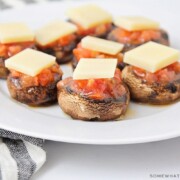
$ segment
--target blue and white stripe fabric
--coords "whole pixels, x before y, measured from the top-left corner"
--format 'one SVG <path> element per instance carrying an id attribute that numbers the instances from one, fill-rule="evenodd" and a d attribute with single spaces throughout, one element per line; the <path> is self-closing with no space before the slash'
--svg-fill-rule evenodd
<path id="1" fill-rule="evenodd" d="M 42 139 L 34 138 L 27 136 L 22 135 L 1 129 L 0 130 L 0 180 L 29 180 L 34 173 L 39 170 L 44 163 L 46 159 L 46 154 L 43 148 L 44 141 Z"/>
<path id="2" fill-rule="evenodd" d="M 28 4 L 39 3 L 41 3 L 46 2 L 51 0 L 0 0 L 0 10 L 3 9 L 12 8 L 21 7 Z"/>

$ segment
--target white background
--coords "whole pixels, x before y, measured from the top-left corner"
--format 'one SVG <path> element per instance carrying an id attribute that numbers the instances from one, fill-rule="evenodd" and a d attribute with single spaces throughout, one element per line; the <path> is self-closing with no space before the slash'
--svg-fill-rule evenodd
<path id="1" fill-rule="evenodd" d="M 37 174 L 31 180 L 165 180 L 175 180 L 180 178 L 150 178 L 150 174 L 180 174 L 180 138 L 173 139 L 159 142 L 131 145 L 117 145 L 113 146 L 91 145 L 82 145 L 63 143 L 57 143 L 48 141 L 45 146 L 47 153 L 47 162 Z"/>

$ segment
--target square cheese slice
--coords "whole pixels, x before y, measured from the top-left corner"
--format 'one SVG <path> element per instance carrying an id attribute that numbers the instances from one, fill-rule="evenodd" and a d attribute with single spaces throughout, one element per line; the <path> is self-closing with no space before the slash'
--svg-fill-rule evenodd
<path id="1" fill-rule="evenodd" d="M 42 45 L 43 46 L 47 45 L 55 41 L 64 36 L 69 35 L 77 31 L 77 27 L 71 23 L 62 21 L 60 20 L 56 20 L 58 21 L 54 21 L 37 30 L 35 34 L 35 38 L 38 44 Z"/>
<path id="2" fill-rule="evenodd" d="M 55 57 L 32 49 L 27 49 L 23 51 L 6 60 L 5 62 L 5 66 L 9 69 L 12 69 L 28 75 L 31 76 L 35 76 L 39 74 L 43 69 L 48 68 L 54 64 L 55 64 Z"/>
<path id="3" fill-rule="evenodd" d="M 154 42 L 149 42 L 136 48 L 125 53 L 124 60 L 124 62 L 129 64 L 146 70 L 152 73 L 153 73 L 175 62 L 179 60 L 180 56 L 180 52 L 177 50 L 164 45 L 159 44 Z"/>
<path id="4" fill-rule="evenodd" d="M 89 79 L 95 79 L 106 78 L 110 78 L 114 77 L 114 75 L 117 63 L 117 59 L 107 59 L 101 58 L 103 59 L 87 58 L 81 58 L 75 70 L 74 69 L 73 78 L 74 80 Z"/>
<path id="5" fill-rule="evenodd" d="M 9 43 L 13 43 L 22 42 L 33 41 L 34 39 L 34 34 L 32 30 L 30 30 L 28 26 L 22 23 L 2 23 L 4 24 L 0 24 L 0 43 L 6 44 Z"/>
<path id="6" fill-rule="evenodd" d="M 88 29 L 96 26 L 102 24 L 107 23 L 111 23 L 112 21 L 112 16 L 107 12 L 103 9 L 98 6 L 91 4 L 87 5 L 82 5 L 82 6 L 70 9 L 67 11 L 67 15 L 71 20 L 80 25 L 85 29 Z"/>
<path id="7" fill-rule="evenodd" d="M 87 36 L 81 40 L 82 47 L 88 49 L 104 53 L 112 55 L 116 55 L 117 54 L 122 50 L 124 46 L 123 44 L 111 41 L 102 39 L 100 38 L 89 36 Z"/>
<path id="8" fill-rule="evenodd" d="M 122 17 L 118 17 L 114 18 L 114 24 L 119 27 L 121 27 L 129 31 L 145 30 L 150 29 L 159 29 L 159 23 L 155 21 L 144 17 L 138 16 L 120 16 Z"/>

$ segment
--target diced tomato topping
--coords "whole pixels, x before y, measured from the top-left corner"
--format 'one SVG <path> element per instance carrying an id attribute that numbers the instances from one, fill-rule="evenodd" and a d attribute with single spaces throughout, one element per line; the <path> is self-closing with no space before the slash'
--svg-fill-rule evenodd
<path id="1" fill-rule="evenodd" d="M 74 41 L 76 37 L 75 36 L 74 34 L 72 34 L 59 38 L 58 43 L 60 45 L 65 46 L 69 44 L 73 41 Z"/>
<path id="2" fill-rule="evenodd" d="M 121 96 L 125 93 L 125 89 L 123 85 L 121 84 L 122 82 L 121 77 L 121 73 L 119 69 L 116 69 L 114 77 L 109 79 L 98 79 L 80 80 L 74 80 L 72 85 L 71 86 L 75 91 L 83 94 L 86 95 L 91 98 L 100 100 L 108 98 L 115 98 L 115 99 Z"/>
<path id="3" fill-rule="evenodd" d="M 70 43 L 76 39 L 76 38 L 75 34 L 70 34 L 66 36 L 64 36 L 55 41 L 44 46 L 42 46 L 39 44 L 37 45 L 43 49 L 46 48 L 53 48 L 63 46 L 69 45 Z"/>
<path id="4" fill-rule="evenodd" d="M 18 43 L 4 44 L 2 44 L 0 42 L 0 57 L 4 57 L 5 59 L 10 57 L 18 53 L 27 48 L 31 48 L 34 44 L 34 42 L 22 42 Z"/>
<path id="5" fill-rule="evenodd" d="M 180 77 L 180 62 L 176 62 L 172 64 L 154 73 L 151 73 L 140 68 L 136 67 L 133 66 L 133 72 L 139 77 L 145 80 L 149 83 L 159 82 L 161 83 L 165 83 L 170 82 Z"/>
<path id="6" fill-rule="evenodd" d="M 80 45 L 82 44 L 80 42 L 77 47 L 77 49 L 76 47 L 73 51 L 73 53 L 78 61 L 82 58 L 92 58 L 92 53 L 91 52 L 93 51 L 84 48 Z"/>
<path id="7" fill-rule="evenodd" d="M 12 56 L 22 51 L 22 46 L 18 45 L 11 45 L 13 46 L 9 46 L 8 51 L 8 55 L 11 56 Z"/>
<path id="8" fill-rule="evenodd" d="M 58 73 L 61 74 L 62 74 L 61 69 L 60 71 L 59 66 L 60 65 L 56 64 L 54 65 L 49 68 L 42 70 L 42 72 L 36 76 L 34 77 L 24 74 L 14 70 L 10 70 L 11 72 L 11 76 L 16 78 L 20 78 L 21 79 L 21 83 L 22 83 L 24 87 L 35 86 L 42 85 L 40 86 L 45 86 L 49 84 L 54 81 L 54 74 Z"/>
<path id="9" fill-rule="evenodd" d="M 41 86 L 46 86 L 48 83 L 53 81 L 54 79 L 53 75 L 49 69 L 44 69 L 38 76 L 39 82 Z"/>
<path id="10" fill-rule="evenodd" d="M 149 30 L 133 31 L 128 31 L 124 29 L 120 28 L 117 28 L 113 30 L 112 33 L 116 38 L 119 42 L 124 43 L 136 44 L 140 44 L 151 40 L 155 40 L 160 38 L 161 36 L 160 31 L 158 30 Z"/>
<path id="11" fill-rule="evenodd" d="M 85 29 L 80 25 L 76 23 L 75 23 L 78 28 L 78 32 L 77 32 L 78 34 L 83 36 L 90 35 L 101 35 L 105 33 L 110 30 L 112 26 L 111 23 L 101 24 L 97 26 L 87 29 Z"/>
<path id="12" fill-rule="evenodd" d="M 78 61 L 82 58 L 116 58 L 118 59 L 118 63 L 121 63 L 123 60 L 123 55 L 120 53 L 119 53 L 116 55 L 111 55 L 95 51 L 83 48 L 80 42 L 77 47 L 77 49 L 76 47 L 73 51 L 73 53 L 77 60 Z"/>

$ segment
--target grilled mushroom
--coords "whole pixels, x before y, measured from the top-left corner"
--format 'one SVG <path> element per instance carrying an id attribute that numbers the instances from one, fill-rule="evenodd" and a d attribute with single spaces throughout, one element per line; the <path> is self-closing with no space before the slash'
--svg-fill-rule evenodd
<path id="1" fill-rule="evenodd" d="M 60 106 L 64 112 L 68 114 L 74 119 L 79 119 L 89 121 L 104 121 L 113 120 L 125 114 L 127 108 L 129 103 L 129 92 L 127 87 L 123 84 L 119 84 L 125 93 L 117 98 L 105 98 L 100 100 L 98 99 L 94 99 L 85 94 L 77 92 L 72 88 L 72 84 L 73 82 L 72 78 L 66 78 L 65 80 L 61 81 L 57 84 L 58 90 L 58 101 Z"/>
<path id="2" fill-rule="evenodd" d="M 130 94 L 132 99 L 135 101 L 147 103 L 156 104 L 166 104 L 171 103 L 176 100 L 180 98 L 180 77 L 178 74 L 176 77 L 173 81 L 163 83 L 157 82 L 153 82 L 149 83 L 143 78 L 137 76 L 133 71 L 132 66 L 126 66 L 122 72 L 122 76 L 123 80 L 127 85 L 129 88 Z"/>
<path id="3" fill-rule="evenodd" d="M 41 78 L 41 74 L 35 77 L 33 77 L 16 72 L 11 72 L 8 77 L 7 79 L 7 83 L 9 91 L 11 95 L 11 97 L 22 103 L 34 106 L 48 104 L 50 104 L 57 101 L 57 89 L 56 85 L 59 80 L 61 80 L 62 74 L 61 70 L 59 70 L 59 66 L 56 67 L 57 71 L 55 72 L 51 72 L 52 78 L 46 74 L 46 71 L 42 76 L 42 80 Z M 49 78 L 51 79 L 46 79 Z"/>
<path id="4" fill-rule="evenodd" d="M 121 42 L 120 40 L 120 36 L 119 38 L 117 33 L 116 35 L 116 31 L 120 31 L 122 29 L 118 28 L 115 28 L 108 34 L 107 39 L 110 40 L 122 43 L 124 44 L 124 48 L 122 52 L 126 52 L 139 46 L 147 42 L 147 41 L 144 40 L 144 43 L 143 41 L 138 43 L 128 42 L 127 39 L 130 37 L 126 37 L 126 42 L 127 40 L 126 44 L 125 42 Z M 160 29 L 158 32 L 159 34 L 159 38 L 154 38 L 147 40 L 149 41 L 153 41 L 158 43 L 161 44 L 169 46 L 170 42 L 169 44 L 169 38 L 167 32 L 164 30 Z M 135 40 L 137 39 L 133 40 L 133 41 L 137 41 Z"/>

